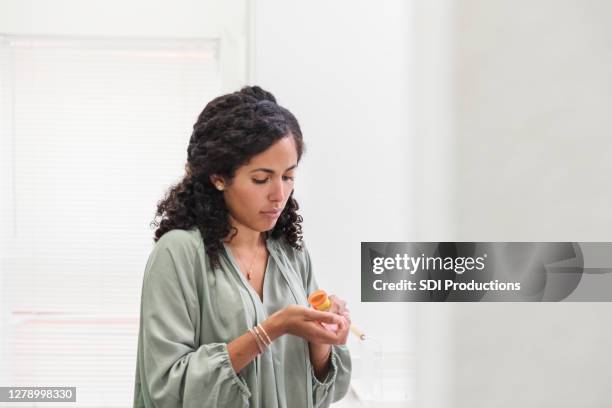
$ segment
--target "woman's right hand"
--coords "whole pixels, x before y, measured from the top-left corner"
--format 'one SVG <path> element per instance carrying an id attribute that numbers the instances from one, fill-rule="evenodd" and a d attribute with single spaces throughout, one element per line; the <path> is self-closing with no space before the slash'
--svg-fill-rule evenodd
<path id="1" fill-rule="evenodd" d="M 320 323 L 337 324 L 340 329 L 347 324 L 347 320 L 335 313 L 318 311 L 304 306 L 296 305 L 290 305 L 275 313 L 272 317 L 277 318 L 284 333 L 298 336 L 310 342 L 321 344 L 329 344 L 331 345 L 342 344 L 341 336 L 323 327 Z M 338 329 L 338 334 L 342 331 Z"/>

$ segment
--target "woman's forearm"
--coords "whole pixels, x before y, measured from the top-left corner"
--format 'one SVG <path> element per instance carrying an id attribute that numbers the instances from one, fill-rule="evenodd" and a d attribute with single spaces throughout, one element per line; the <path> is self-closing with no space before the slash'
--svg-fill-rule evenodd
<path id="1" fill-rule="evenodd" d="M 236 373 L 240 372 L 247 365 L 258 355 L 260 351 L 256 340 L 252 333 L 247 332 L 229 343 L 228 342 L 227 348 L 231 363 Z M 261 323 L 262 326 L 272 341 L 284 334 L 284 330 L 282 324 L 282 319 L 277 315 L 273 315 Z"/>
<path id="2" fill-rule="evenodd" d="M 322 381 L 326 376 L 329 370 L 330 362 L 331 349 L 331 345 L 325 344 L 320 344 L 309 342 L 310 359 L 315 373 L 316 378 Z"/>

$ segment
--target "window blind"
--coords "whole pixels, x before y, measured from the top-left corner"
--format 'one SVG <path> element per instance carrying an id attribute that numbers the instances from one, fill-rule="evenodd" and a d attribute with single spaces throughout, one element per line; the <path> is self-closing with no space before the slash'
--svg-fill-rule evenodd
<path id="1" fill-rule="evenodd" d="M 77 386 L 77 406 L 127 407 L 132 404 L 142 273 L 153 244 L 151 224 L 156 204 L 169 186 L 183 176 L 187 145 L 193 124 L 207 101 L 220 94 L 219 48 L 217 40 L 149 40 L 118 38 L 84 38 L 4 36 L 0 41 L 1 197 L 2 221 L 0 263 L 0 321 L 3 386 Z"/>

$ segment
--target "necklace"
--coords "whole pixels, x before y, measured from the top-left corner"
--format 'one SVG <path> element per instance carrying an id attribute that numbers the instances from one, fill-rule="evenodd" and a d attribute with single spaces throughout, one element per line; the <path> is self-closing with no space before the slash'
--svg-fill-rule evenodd
<path id="1" fill-rule="evenodd" d="M 252 259 L 246 274 L 248 282 L 249 281 L 251 280 L 251 275 L 254 263 L 257 257 L 259 250 L 259 245 L 255 244 L 257 245 L 255 253 Z"/>

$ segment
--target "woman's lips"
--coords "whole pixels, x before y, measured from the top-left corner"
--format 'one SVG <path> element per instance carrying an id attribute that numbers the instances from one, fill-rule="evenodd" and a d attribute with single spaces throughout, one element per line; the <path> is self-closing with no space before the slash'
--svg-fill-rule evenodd
<path id="1" fill-rule="evenodd" d="M 279 210 L 266 211 L 260 212 L 266 217 L 274 219 L 279 217 L 282 211 L 281 209 L 277 209 Z"/>

